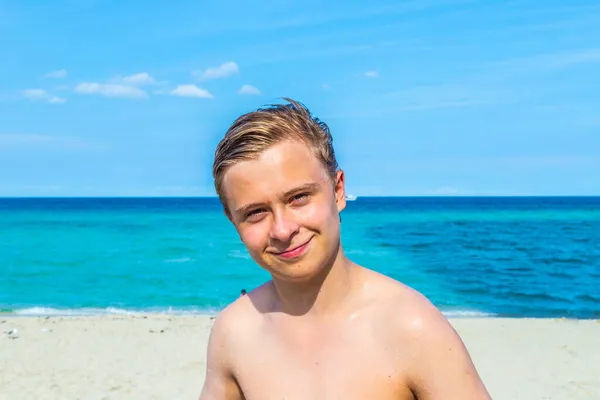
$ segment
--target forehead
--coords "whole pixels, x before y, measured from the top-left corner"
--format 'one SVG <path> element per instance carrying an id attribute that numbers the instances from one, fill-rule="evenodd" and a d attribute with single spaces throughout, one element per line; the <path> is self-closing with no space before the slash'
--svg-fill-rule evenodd
<path id="1" fill-rule="evenodd" d="M 271 146 L 256 159 L 238 162 L 232 166 L 225 172 L 223 180 L 223 189 L 232 208 L 240 206 L 247 202 L 262 201 L 271 196 L 275 196 L 298 186 L 312 182 L 325 183 L 328 178 L 326 169 L 308 146 L 300 142 L 294 141 L 287 141 Z"/>

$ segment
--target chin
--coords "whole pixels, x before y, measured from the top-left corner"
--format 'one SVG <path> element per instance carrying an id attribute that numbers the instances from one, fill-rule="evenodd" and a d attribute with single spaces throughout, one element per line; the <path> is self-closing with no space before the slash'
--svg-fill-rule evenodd
<path id="1" fill-rule="evenodd" d="M 274 279 L 291 282 L 302 282 L 309 281 L 321 275 L 325 270 L 325 262 L 316 262 L 298 261 L 297 263 L 283 264 L 278 263 L 275 265 L 272 264 L 264 267 L 271 274 Z"/>

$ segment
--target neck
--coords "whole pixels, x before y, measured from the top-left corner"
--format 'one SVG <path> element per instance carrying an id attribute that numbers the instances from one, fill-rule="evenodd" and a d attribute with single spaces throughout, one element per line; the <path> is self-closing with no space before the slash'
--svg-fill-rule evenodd
<path id="1" fill-rule="evenodd" d="M 355 288 L 354 282 L 356 273 L 356 265 L 347 258 L 340 247 L 333 260 L 328 267 L 323 269 L 322 273 L 308 281 L 298 282 L 281 281 L 273 277 L 273 283 L 279 302 L 276 308 L 285 313 L 293 316 L 308 315 L 319 317 L 333 314 L 340 309 L 344 300 Z"/>

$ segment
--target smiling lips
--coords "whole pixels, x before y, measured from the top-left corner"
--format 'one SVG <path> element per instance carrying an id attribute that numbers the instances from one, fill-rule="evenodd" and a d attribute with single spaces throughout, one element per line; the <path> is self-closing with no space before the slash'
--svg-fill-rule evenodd
<path id="1" fill-rule="evenodd" d="M 302 255 L 305 251 L 312 239 L 312 238 L 305 243 L 301 245 L 290 250 L 285 251 L 280 253 L 275 253 L 278 257 L 286 259 L 293 259 L 298 257 Z"/>

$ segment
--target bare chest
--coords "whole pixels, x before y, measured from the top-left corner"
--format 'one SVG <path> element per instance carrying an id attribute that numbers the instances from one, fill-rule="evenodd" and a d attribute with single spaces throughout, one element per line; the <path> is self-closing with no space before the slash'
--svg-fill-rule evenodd
<path id="1" fill-rule="evenodd" d="M 255 345 L 244 350 L 236 376 L 246 400 L 295 399 L 333 400 L 374 399 L 383 400 L 414 399 L 404 382 L 404 369 L 401 355 L 391 348 L 372 330 L 357 326 L 354 330 L 342 331 L 322 330 L 307 332 L 289 330 L 285 331 L 269 331 L 257 338 Z"/>

